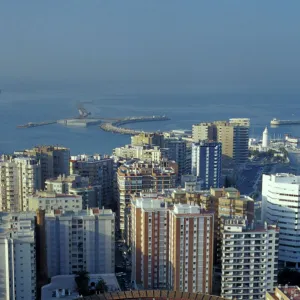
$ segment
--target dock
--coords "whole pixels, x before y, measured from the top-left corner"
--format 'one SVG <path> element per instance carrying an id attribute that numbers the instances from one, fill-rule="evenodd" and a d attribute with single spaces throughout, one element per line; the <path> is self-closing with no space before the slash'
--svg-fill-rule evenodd
<path id="1" fill-rule="evenodd" d="M 141 117 L 132 117 L 120 119 L 114 122 L 101 123 L 100 128 L 104 131 L 121 134 L 126 135 L 136 135 L 145 131 L 131 129 L 122 127 L 121 126 L 126 124 L 142 122 L 161 121 L 166 121 L 171 119 L 165 116 L 145 116 Z"/>

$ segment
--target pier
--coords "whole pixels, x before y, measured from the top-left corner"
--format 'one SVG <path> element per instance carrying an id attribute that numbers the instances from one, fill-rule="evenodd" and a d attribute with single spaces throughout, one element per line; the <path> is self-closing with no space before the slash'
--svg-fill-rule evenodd
<path id="1" fill-rule="evenodd" d="M 130 129 L 122 127 L 121 126 L 126 124 L 142 122 L 161 121 L 165 121 L 170 120 L 168 117 L 164 116 L 155 116 L 147 117 L 149 116 L 146 116 L 142 117 L 133 117 L 120 119 L 114 122 L 104 123 L 100 125 L 100 128 L 105 131 L 115 133 L 127 135 L 135 135 L 140 133 L 144 131 L 138 130 Z"/>

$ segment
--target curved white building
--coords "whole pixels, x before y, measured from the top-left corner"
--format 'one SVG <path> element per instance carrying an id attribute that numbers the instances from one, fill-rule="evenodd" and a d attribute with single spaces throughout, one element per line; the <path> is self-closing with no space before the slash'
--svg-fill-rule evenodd
<path id="1" fill-rule="evenodd" d="M 300 268 L 300 190 L 300 177 L 292 174 L 280 173 L 281 174 L 263 175 L 262 186 L 262 219 L 270 224 L 278 224 L 280 229 L 279 240 L 279 261 L 283 263 L 285 266 L 290 267 Z"/>
<path id="2" fill-rule="evenodd" d="M 263 132 L 262 142 L 262 146 L 263 148 L 267 148 L 268 146 L 268 129 L 266 126 L 265 129 Z"/>

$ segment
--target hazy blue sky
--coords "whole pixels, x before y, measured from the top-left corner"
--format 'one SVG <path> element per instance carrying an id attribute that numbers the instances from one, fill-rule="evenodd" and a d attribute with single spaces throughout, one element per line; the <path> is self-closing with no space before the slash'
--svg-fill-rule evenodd
<path id="1" fill-rule="evenodd" d="M 113 1 L 87 0 L 16 1 L 2 0 L 0 4 L 0 78 L 4 81 L 15 79 L 29 80 L 90 81 L 140 82 L 170 86 L 194 86 L 218 88 L 229 87 L 237 88 L 246 87 L 261 89 L 271 87 L 293 88 L 300 87 L 300 0 L 278 1 L 270 0 L 220 1 L 132 0 Z"/>

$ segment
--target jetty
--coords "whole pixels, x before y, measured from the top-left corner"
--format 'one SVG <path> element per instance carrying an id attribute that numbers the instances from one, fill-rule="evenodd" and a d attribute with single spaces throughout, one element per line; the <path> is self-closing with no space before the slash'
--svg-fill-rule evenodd
<path id="1" fill-rule="evenodd" d="M 104 131 L 121 134 L 126 135 L 135 135 L 145 131 L 140 130 L 136 130 L 122 127 L 121 126 L 126 124 L 142 122 L 161 121 L 166 121 L 171 119 L 169 118 L 164 115 L 162 116 L 149 116 L 135 117 L 131 117 L 120 119 L 114 122 L 110 122 L 102 123 L 99 127 Z"/>

